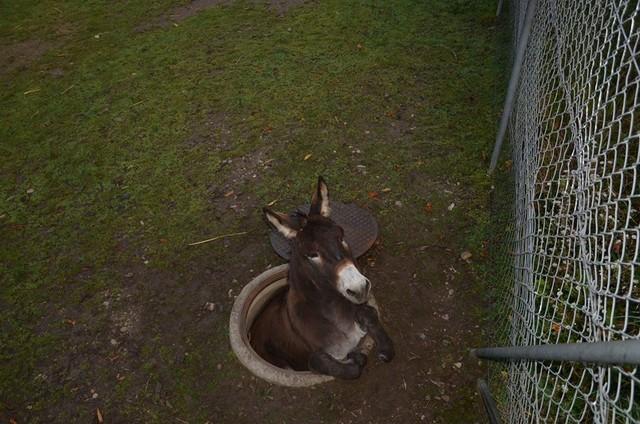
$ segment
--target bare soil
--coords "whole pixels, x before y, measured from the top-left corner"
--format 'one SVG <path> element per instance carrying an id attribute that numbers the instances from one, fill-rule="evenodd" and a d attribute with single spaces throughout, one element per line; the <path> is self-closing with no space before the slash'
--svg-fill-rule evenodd
<path id="1" fill-rule="evenodd" d="M 458 416 L 462 423 L 471 416 L 481 417 L 480 403 L 474 402 L 473 392 L 476 380 L 482 371 L 479 365 L 466 354 L 470 340 L 480 337 L 481 329 L 473 311 L 464 306 L 476 304 L 477 298 L 473 293 L 469 265 L 442 248 L 417 249 L 413 255 L 395 256 L 393 246 L 385 247 L 381 243 L 363 260 L 365 273 L 373 279 L 376 297 L 380 300 L 384 323 L 397 347 L 397 356 L 391 364 L 384 364 L 370 354 L 369 364 L 359 380 L 351 382 L 337 381 L 306 390 L 292 389 L 270 386 L 248 375 L 244 375 L 225 390 L 229 397 L 224 400 L 225 409 L 219 411 L 223 422 L 264 422 L 276 416 L 284 422 L 370 423 L 443 422 L 442 417 Z M 211 399 L 216 405 L 221 399 Z M 269 393 L 260 399 L 260 393 Z"/>
<path id="2" fill-rule="evenodd" d="M 156 28 L 164 28 L 180 22 L 210 8 L 232 4 L 235 0 L 193 0 L 188 4 L 174 8 L 167 13 L 142 24 L 137 26 L 136 32 L 144 32 Z M 283 16 L 292 8 L 303 4 L 309 0 L 263 0 L 265 1 L 256 0 L 255 4 L 264 4 L 278 15 Z"/>
<path id="3" fill-rule="evenodd" d="M 27 40 L 8 45 L 0 45 L 0 74 L 4 74 L 25 69 L 44 55 L 55 45 L 51 42 L 34 39 L 32 40 Z"/>
<path id="4" fill-rule="evenodd" d="M 297 389 L 274 386 L 255 378 L 231 355 L 212 355 L 201 359 L 217 362 L 201 364 L 201 387 L 190 391 L 200 394 L 197 399 L 185 394 L 187 401 L 199 406 L 210 423 L 302 422 L 334 423 L 479 422 L 483 412 L 474 391 L 476 379 L 482 374 L 482 368 L 466 354 L 469 348 L 482 342 L 482 330 L 478 321 L 478 308 L 482 308 L 471 266 L 449 247 L 452 243 L 434 236 L 433 245 L 414 245 L 410 239 L 388 245 L 383 238 L 359 261 L 365 274 L 372 280 L 376 298 L 382 310 L 383 321 L 396 346 L 396 358 L 389 364 L 382 363 L 372 355 L 363 375 L 356 381 L 335 381 L 308 389 Z M 43 327 L 50 333 L 60 322 L 67 333 L 68 349 L 63 357 L 56 358 L 39 377 L 55 387 L 66 387 L 71 395 L 65 404 L 57 404 L 66 411 L 85 411 L 77 422 L 86 422 L 98 406 L 110 423 L 127 422 L 126 406 L 108 404 L 115 382 L 127 382 L 129 408 L 143 408 L 151 417 L 160 412 L 171 413 L 180 383 L 176 376 L 181 368 L 187 370 L 194 343 L 209 345 L 212 353 L 229 351 L 227 335 L 211 333 L 217 327 L 226 327 L 234 298 L 248 281 L 269 267 L 282 262 L 271 249 L 266 232 L 222 241 L 224 254 L 235 256 L 235 262 L 221 262 L 213 255 L 190 264 L 188 273 L 163 272 L 134 264 L 118 272 L 124 284 L 124 290 L 102 292 L 52 313 Z M 250 226 L 256 226 L 257 212 L 243 216 Z M 63 410 L 50 409 L 49 414 L 53 421 Z M 91 328 L 108 328 L 107 332 L 94 333 Z M 93 320 L 105 320 L 105 326 L 96 326 Z M 129 249 L 126 243 L 117 245 L 117 249 Z M 446 228 L 454 234 L 461 228 Z M 98 303 L 98 310 L 88 306 Z"/>

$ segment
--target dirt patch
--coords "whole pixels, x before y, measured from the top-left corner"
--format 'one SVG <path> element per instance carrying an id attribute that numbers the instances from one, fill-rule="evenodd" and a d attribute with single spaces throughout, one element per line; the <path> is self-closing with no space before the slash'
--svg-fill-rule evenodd
<path id="1" fill-rule="evenodd" d="M 221 183 L 208 187 L 211 194 L 211 200 L 217 215 L 221 217 L 231 210 L 242 215 L 246 215 L 248 211 L 253 211 L 258 205 L 255 198 L 250 191 L 244 191 L 243 188 L 250 185 L 251 181 L 257 181 L 263 174 L 271 169 L 272 160 L 268 158 L 270 149 L 265 147 L 238 157 L 225 159 L 222 164 L 221 174 L 226 176 Z"/>
<path id="2" fill-rule="evenodd" d="M 138 25 L 135 29 L 136 32 L 143 32 L 157 28 L 164 28 L 176 24 L 201 12 L 213 7 L 230 5 L 235 2 L 232 0 L 195 0 L 187 5 L 176 7 L 165 14 L 150 21 Z M 284 16 L 291 8 L 302 5 L 309 0 L 268 0 L 266 1 L 254 1 L 253 3 L 257 5 L 265 5 L 271 10 L 280 16 Z"/>
<path id="3" fill-rule="evenodd" d="M 52 48 L 55 47 L 53 43 L 40 40 L 26 40 L 14 44 L 8 45 L 0 46 L 0 75 L 27 69 L 30 65 L 38 60 Z"/>
<path id="4" fill-rule="evenodd" d="M 204 123 L 200 124 L 200 126 L 194 129 L 192 135 L 184 141 L 187 148 L 203 148 L 217 152 L 226 151 L 233 148 L 233 131 L 227 115 L 221 112 L 215 112 L 208 115 Z"/>
<path id="5" fill-rule="evenodd" d="M 272 386 L 253 377 L 234 361 L 229 364 L 239 375 L 235 380 L 225 380 L 215 393 L 207 395 L 205 402 L 210 405 L 225 405 L 211 410 L 211 417 L 217 422 L 280 422 L 285 416 L 287 422 L 393 423 L 416 422 L 437 423 L 481 421 L 476 417 L 483 417 L 480 403 L 474 395 L 475 379 L 482 374 L 481 366 L 468 356 L 468 347 L 480 343 L 482 331 L 473 308 L 467 305 L 477 305 L 477 295 L 474 290 L 468 264 L 444 249 L 407 250 L 406 246 L 379 246 L 360 262 L 364 265 L 364 273 L 372 279 L 375 293 L 383 312 L 383 321 L 396 345 L 397 355 L 392 363 L 384 364 L 371 355 L 364 373 L 357 381 L 338 381 L 303 390 Z M 402 255 L 397 254 L 398 249 L 402 250 Z"/>
<path id="6" fill-rule="evenodd" d="M 200 122 L 192 129 L 192 133 L 184 142 L 184 147 L 189 150 L 199 151 L 223 159 L 218 169 L 217 176 L 207 187 L 214 213 L 218 219 L 229 216 L 228 211 L 237 212 L 241 217 L 258 206 L 253 195 L 248 187 L 252 181 L 257 181 L 271 169 L 273 161 L 270 156 L 275 144 L 269 137 L 269 133 L 260 135 L 262 142 L 256 149 L 240 154 L 235 150 L 241 142 L 252 136 L 250 133 L 238 131 L 225 113 L 215 112 L 208 115 L 204 122 Z"/>
<path id="7" fill-rule="evenodd" d="M 232 3 L 232 0 L 195 0 L 188 4 L 174 8 L 167 13 L 148 22 L 143 23 L 135 28 L 135 32 L 144 32 L 156 28 L 164 28 L 178 23 L 203 11 L 213 7 L 227 5 Z"/>
<path id="8" fill-rule="evenodd" d="M 187 5 L 175 8 L 169 14 L 169 19 L 173 22 L 179 22 L 197 14 L 202 11 L 216 6 L 230 4 L 232 0 L 195 0 Z"/>
<path id="9" fill-rule="evenodd" d="M 200 149 L 210 154 L 226 158 L 222 160 L 218 173 L 219 177 L 207 187 L 213 207 L 214 212 L 219 219 L 231 211 L 244 215 L 258 206 L 250 190 L 245 189 L 253 181 L 257 181 L 272 169 L 273 160 L 270 156 L 274 148 L 274 144 L 267 133 L 261 135 L 262 144 L 256 149 L 236 156 L 232 151 L 239 144 L 239 140 L 243 140 L 252 135 L 235 131 L 232 124 L 225 113 L 217 112 L 208 115 L 205 121 L 193 129 L 192 135 L 184 141 L 186 149 Z"/>
<path id="10" fill-rule="evenodd" d="M 480 402 L 474 394 L 475 379 L 482 374 L 482 368 L 468 356 L 468 349 L 482 344 L 482 329 L 478 320 L 480 290 L 470 264 L 460 259 L 455 245 L 423 245 L 430 241 L 417 232 L 406 234 L 402 241 L 381 240 L 369 253 L 360 259 L 364 274 L 372 280 L 385 325 L 396 345 L 397 355 L 391 364 L 382 363 L 372 355 L 362 377 L 355 381 L 337 381 L 304 390 L 273 386 L 250 375 L 229 352 L 226 330 L 232 301 L 246 283 L 270 266 L 281 262 L 271 250 L 257 212 L 251 212 L 245 228 L 262 229 L 246 237 L 225 239 L 220 254 L 204 247 L 200 255 L 187 262 L 177 257 L 175 269 L 154 269 L 141 265 L 122 266 L 116 270 L 122 280 L 121 289 L 104 291 L 53 314 L 59 332 L 64 332 L 69 348 L 63 355 L 52 360 L 36 377 L 49 387 L 67 387 L 63 401 L 47 410 L 46 415 L 52 419 L 74 412 L 73 421 L 87 422 L 98 407 L 113 422 L 129 422 L 142 411 L 150 411 L 149 422 L 156 416 L 186 418 L 178 411 L 187 408 L 206 422 L 227 423 L 280 422 L 395 423 L 416 422 L 420 423 L 481 422 L 483 415 Z M 264 153 L 241 159 L 233 174 L 241 179 Z M 114 404 L 114 392 L 123 392 L 125 403 Z M 388 225 L 382 225 L 382 233 L 395 234 Z M 87 278 L 84 273 L 78 284 Z"/>
<path id="11" fill-rule="evenodd" d="M 113 301 L 119 304 L 132 305 L 120 310 L 114 311 L 112 315 L 113 324 L 115 328 L 114 334 L 120 334 L 124 336 L 135 336 L 139 335 L 142 327 L 140 312 L 140 308 L 138 305 L 134 305 L 130 300 L 121 300 L 119 297 Z M 130 294 L 123 295 L 130 298 Z"/>
<path id="12" fill-rule="evenodd" d="M 394 139 L 401 139 L 413 133 L 416 128 L 415 115 L 413 109 L 405 107 L 401 107 L 396 110 L 389 111 L 385 114 L 389 120 L 389 125 L 387 130 L 388 136 Z"/>
<path id="13" fill-rule="evenodd" d="M 269 7 L 272 11 L 276 12 L 279 16 L 285 15 L 290 9 L 295 7 L 300 6 L 307 2 L 309 0 L 268 0 Z"/>
<path id="14" fill-rule="evenodd" d="M 66 73 L 64 69 L 57 67 L 55 68 L 53 68 L 47 71 L 47 74 L 51 75 L 53 77 L 63 77 Z"/>

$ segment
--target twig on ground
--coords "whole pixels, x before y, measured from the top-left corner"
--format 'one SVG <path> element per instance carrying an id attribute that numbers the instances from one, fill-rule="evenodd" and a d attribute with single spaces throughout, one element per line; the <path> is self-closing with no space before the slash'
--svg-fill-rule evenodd
<path id="1" fill-rule="evenodd" d="M 192 246 L 214 241 L 224 238 L 242 235 L 249 233 L 246 231 L 242 232 L 240 232 L 221 235 L 208 239 L 188 244 L 190 245 L 188 246 Z"/>

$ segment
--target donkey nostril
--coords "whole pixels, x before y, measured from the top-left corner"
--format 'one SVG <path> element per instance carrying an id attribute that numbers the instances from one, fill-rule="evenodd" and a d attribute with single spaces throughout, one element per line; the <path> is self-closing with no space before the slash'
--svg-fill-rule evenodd
<path id="1" fill-rule="evenodd" d="M 347 294 L 348 294 L 352 296 L 355 296 L 356 294 L 355 292 L 349 289 L 346 290 Z"/>

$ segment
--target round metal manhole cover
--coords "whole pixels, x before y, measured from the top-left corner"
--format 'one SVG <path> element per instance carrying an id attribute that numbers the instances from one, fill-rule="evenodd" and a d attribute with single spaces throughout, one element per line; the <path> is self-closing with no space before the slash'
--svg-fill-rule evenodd
<path id="1" fill-rule="evenodd" d="M 354 204 L 347 204 L 331 201 L 331 218 L 345 230 L 345 239 L 349 245 L 355 258 L 362 256 L 365 252 L 371 248 L 378 236 L 378 226 L 376 221 L 372 214 L 367 210 L 359 207 Z M 288 240 L 274 229 L 270 234 L 270 241 L 274 249 L 278 255 L 287 260 L 290 258 L 291 249 Z M 297 209 L 305 214 L 309 212 L 310 204 L 305 204 Z"/>

